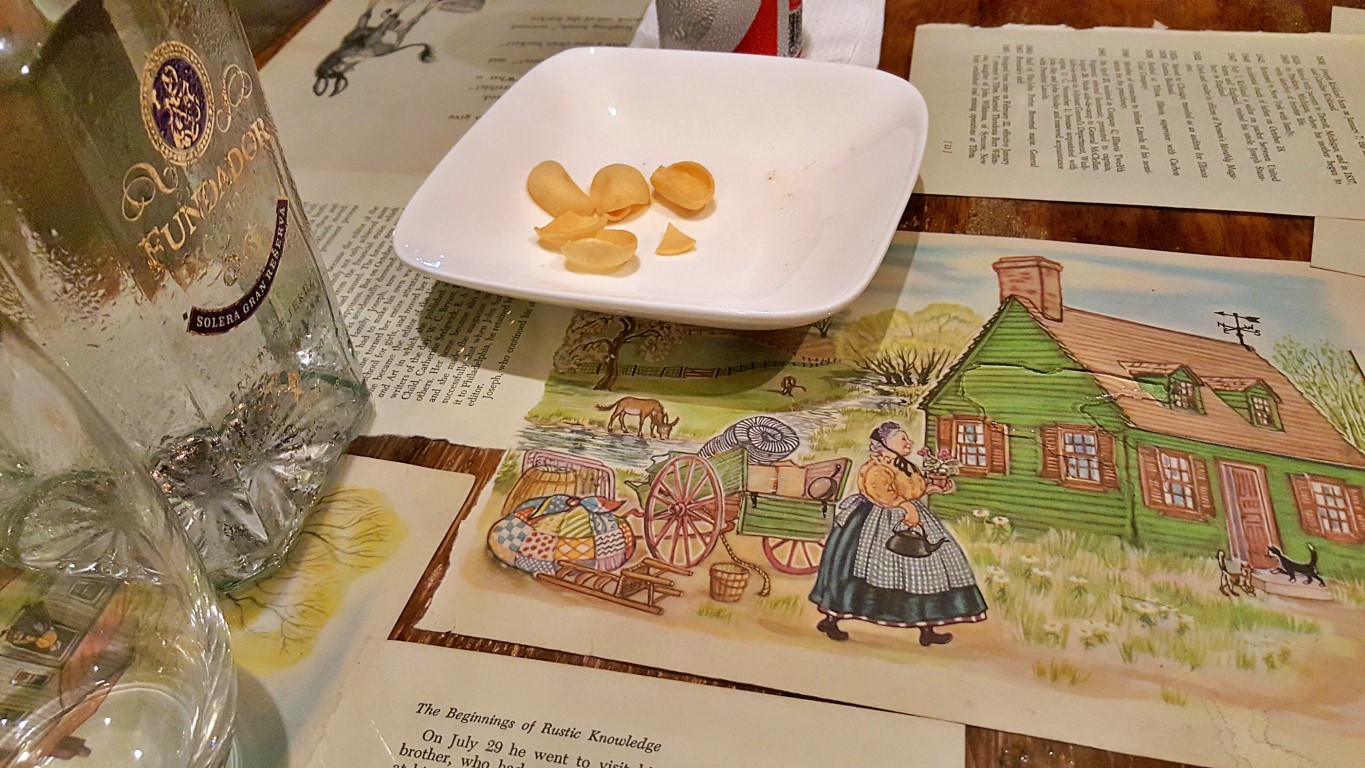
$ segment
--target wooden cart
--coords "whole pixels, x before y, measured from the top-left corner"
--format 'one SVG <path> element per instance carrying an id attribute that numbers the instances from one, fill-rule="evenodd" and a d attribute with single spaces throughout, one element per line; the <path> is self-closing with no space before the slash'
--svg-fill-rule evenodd
<path id="1" fill-rule="evenodd" d="M 652 556 L 678 567 L 691 568 L 706 560 L 723 534 L 733 530 L 740 535 L 761 536 L 766 559 L 780 572 L 798 575 L 816 573 L 837 502 L 842 497 L 852 463 L 841 457 L 804 465 L 781 461 L 769 464 L 753 462 L 746 447 L 737 445 L 707 457 L 683 452 L 672 452 L 649 468 L 646 481 L 631 484 L 640 499 L 644 517 L 644 538 Z"/>
<path id="2" fill-rule="evenodd" d="M 656 615 L 662 615 L 664 608 L 659 604 L 665 597 L 676 597 L 684 595 L 665 574 L 692 576 L 692 571 L 667 564 L 652 558 L 644 558 L 637 564 L 624 568 L 617 574 L 569 563 L 561 563 L 554 574 L 537 574 L 536 578 L 539 582 Z"/>
<path id="3" fill-rule="evenodd" d="M 670 576 L 692 576 L 691 570 L 647 557 L 614 573 L 572 562 L 561 562 L 553 573 L 540 573 L 535 575 L 537 582 L 656 615 L 662 614 L 664 609 L 660 604 L 665 598 L 682 596 L 683 592 L 677 588 Z M 522 478 L 534 478 L 536 469 L 563 476 L 553 483 L 555 490 L 581 496 L 591 495 L 614 500 L 616 483 L 614 470 L 601 462 L 547 449 L 533 449 L 524 454 L 522 462 Z M 514 487 L 514 493 L 509 496 L 509 508 L 524 500 L 521 495 L 538 492 L 528 490 L 519 495 Z"/>

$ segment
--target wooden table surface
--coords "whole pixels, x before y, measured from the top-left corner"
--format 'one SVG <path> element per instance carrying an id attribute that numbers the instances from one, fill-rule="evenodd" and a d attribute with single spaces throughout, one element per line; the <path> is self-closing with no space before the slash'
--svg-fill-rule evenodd
<path id="1" fill-rule="evenodd" d="M 1031 238 L 1241 257 L 1309 260 L 1313 220 L 1305 217 L 1151 208 L 1131 206 L 938 196 L 914 196 L 901 220 L 903 230 Z M 919 24 L 941 22 L 996 26 L 1007 23 L 1065 24 L 1077 27 L 1108 26 L 1151 27 L 1155 21 L 1173 29 L 1208 29 L 1289 32 L 1329 31 L 1332 0 L 960 0 L 887 0 L 880 69 L 903 77 L 909 72 L 915 29 Z M 1118 754 L 1015 734 L 971 727 L 967 731 L 967 767 L 972 768 L 1158 768 L 1180 764 Z M 753 690 L 758 688 L 533 647 L 450 634 L 437 634 L 411 628 L 430 598 L 430 588 L 440 579 L 428 579 L 415 593 L 390 637 L 394 639 L 430 643 Z M 351 446 L 351 453 L 488 477 L 502 452 L 469 448 L 419 437 L 379 436 L 358 438 Z M 453 540 L 453 528 L 432 562 L 446 562 Z M 258 56 L 265 59 L 289 38 L 287 33 Z M 1365 0 L 1337 0 L 1336 4 L 1365 7 Z M 804 0 L 810 3 L 840 0 Z"/>

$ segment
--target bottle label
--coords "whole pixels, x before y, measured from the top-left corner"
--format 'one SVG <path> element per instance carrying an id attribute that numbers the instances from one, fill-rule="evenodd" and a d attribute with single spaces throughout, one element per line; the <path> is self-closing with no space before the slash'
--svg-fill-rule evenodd
<path id="1" fill-rule="evenodd" d="M 158 45 L 149 57 L 141 79 L 141 93 L 142 119 L 152 144 L 167 161 L 185 167 L 203 155 L 214 134 L 209 120 L 214 112 L 213 90 L 208 71 L 193 49 L 181 42 L 171 41 Z"/>
<path id="2" fill-rule="evenodd" d="M 195 307 L 190 311 L 188 319 L 188 330 L 194 334 L 209 335 L 221 333 L 239 325 L 257 310 L 268 294 L 275 278 L 283 252 L 288 223 L 288 199 L 279 197 L 276 206 L 276 219 L 273 239 L 265 266 L 250 290 L 238 300 L 225 307 L 210 309 Z"/>
<path id="3" fill-rule="evenodd" d="M 170 41 L 159 44 L 149 55 L 140 83 L 141 117 L 151 144 L 168 164 L 136 163 L 125 172 L 122 188 L 122 212 L 125 220 L 142 225 L 138 246 L 153 272 L 187 285 L 201 279 L 208 261 L 221 262 L 223 283 L 235 286 L 243 253 L 263 247 L 254 225 L 218 233 L 211 252 L 198 251 L 205 239 L 198 234 L 223 202 L 231 198 L 255 161 L 269 156 L 269 146 L 276 141 L 262 116 L 247 124 L 233 117 L 256 88 L 249 73 L 235 64 L 228 64 L 217 84 L 196 52 L 184 42 Z M 241 298 L 221 308 L 192 307 L 185 315 L 187 332 L 202 335 L 222 334 L 242 324 L 265 302 L 278 270 L 288 228 L 288 199 L 281 197 L 275 207 L 273 234 L 261 272 Z M 185 170 L 202 159 L 217 134 L 229 135 L 226 151 L 217 163 L 195 174 L 197 181 Z M 220 85 L 221 103 L 215 97 L 215 84 Z M 166 202 L 154 205 L 159 196 Z"/>

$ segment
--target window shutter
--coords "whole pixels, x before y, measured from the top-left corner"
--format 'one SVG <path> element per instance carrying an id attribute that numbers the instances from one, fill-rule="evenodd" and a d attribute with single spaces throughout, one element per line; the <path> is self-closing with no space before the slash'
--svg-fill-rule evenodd
<path id="1" fill-rule="evenodd" d="M 1155 447 L 1144 445 L 1138 448 L 1140 481 L 1144 503 L 1147 507 L 1155 509 L 1165 508 L 1160 469 L 1159 454 Z"/>
<path id="2" fill-rule="evenodd" d="M 1100 467 L 1101 483 L 1105 488 L 1116 489 L 1120 487 L 1119 478 L 1116 463 L 1116 442 L 1113 435 L 1102 430 L 1096 430 L 1098 458 Z"/>
<path id="3" fill-rule="evenodd" d="M 1313 494 L 1310 478 L 1306 473 L 1293 473 L 1290 478 L 1301 526 L 1305 532 L 1311 535 L 1320 536 L 1324 535 Z"/>
<path id="4" fill-rule="evenodd" d="M 937 418 L 936 439 L 938 450 L 946 450 L 956 457 L 955 443 L 956 433 L 956 428 L 955 419 L 950 416 L 941 416 Z"/>
<path id="5" fill-rule="evenodd" d="M 1191 456 L 1187 457 L 1191 465 L 1197 491 L 1197 508 L 1200 514 L 1207 517 L 1214 517 L 1216 512 L 1206 460 L 1200 457 Z"/>
<path id="6" fill-rule="evenodd" d="M 1055 425 L 1045 425 L 1040 428 L 1040 435 L 1042 454 L 1040 473 L 1041 478 L 1061 480 L 1061 462 L 1060 429 Z"/>
<path id="7" fill-rule="evenodd" d="M 1006 425 L 987 420 L 987 443 L 988 473 L 993 474 L 999 474 L 1004 475 L 1009 473 L 1008 444 L 1008 435 Z"/>
<path id="8" fill-rule="evenodd" d="M 1355 542 L 1365 542 L 1365 491 L 1359 486 L 1347 485 L 1347 492 L 1355 524 L 1354 535 Z"/>

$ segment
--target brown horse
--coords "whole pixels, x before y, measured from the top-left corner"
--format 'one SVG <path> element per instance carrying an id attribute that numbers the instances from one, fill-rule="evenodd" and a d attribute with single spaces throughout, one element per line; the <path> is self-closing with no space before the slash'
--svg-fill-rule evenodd
<path id="1" fill-rule="evenodd" d="M 600 411 L 610 411 L 607 422 L 608 433 L 613 432 L 613 424 L 619 422 L 622 433 L 629 431 L 625 420 L 627 416 L 637 416 L 637 436 L 643 436 L 644 426 L 647 420 L 650 425 L 650 433 L 652 437 L 665 440 L 671 438 L 671 430 L 678 424 L 678 417 L 670 422 L 662 404 L 658 400 L 628 397 L 621 398 L 612 404 L 595 406 Z"/>

